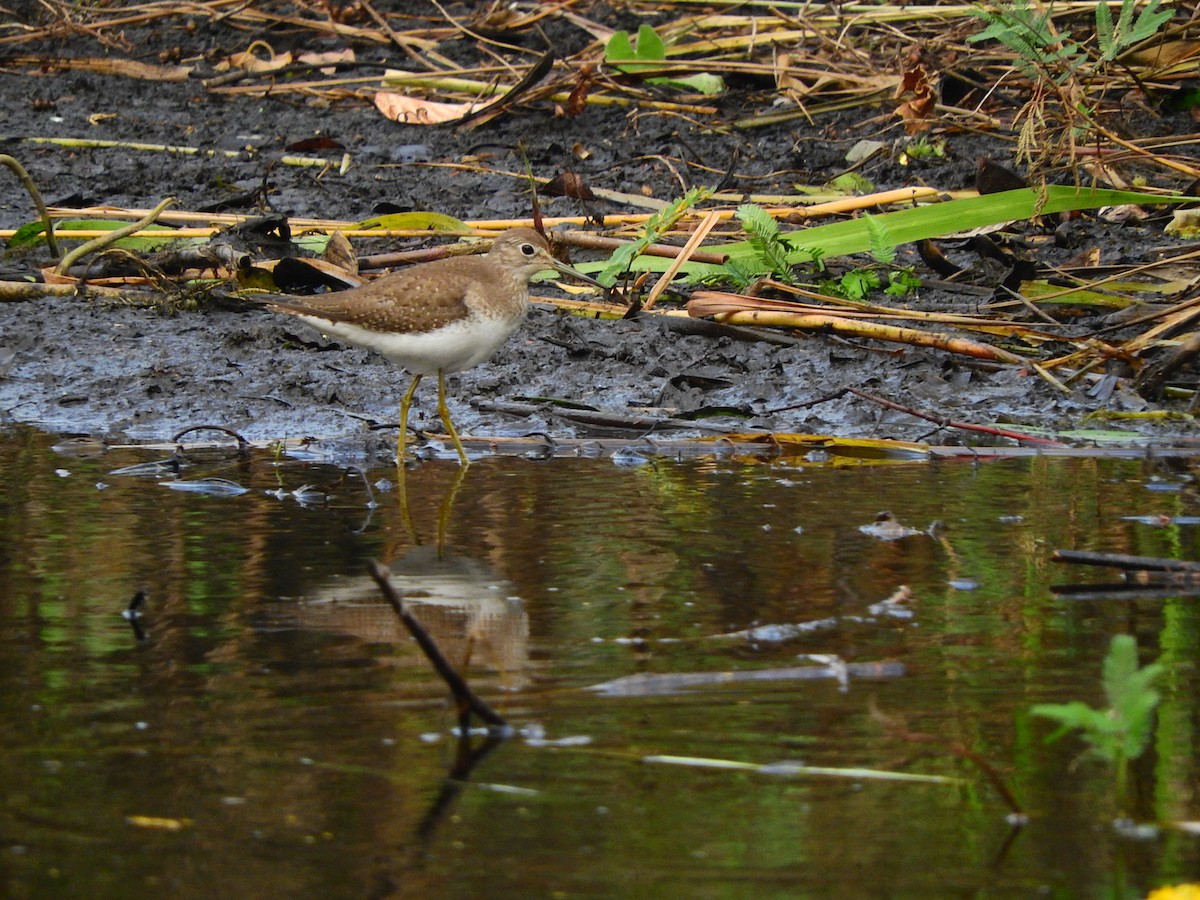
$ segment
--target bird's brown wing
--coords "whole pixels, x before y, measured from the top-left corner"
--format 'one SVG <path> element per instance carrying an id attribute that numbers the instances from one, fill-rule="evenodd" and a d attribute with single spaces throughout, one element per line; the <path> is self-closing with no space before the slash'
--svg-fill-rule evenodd
<path id="1" fill-rule="evenodd" d="M 439 262 L 452 262 L 451 267 L 430 263 L 384 276 L 368 284 L 350 290 L 309 297 L 290 296 L 269 302 L 267 306 L 282 312 L 353 324 L 372 330 L 423 333 L 465 317 L 468 313 L 467 296 L 472 286 L 477 290 L 490 274 L 482 259 L 458 258 Z"/>

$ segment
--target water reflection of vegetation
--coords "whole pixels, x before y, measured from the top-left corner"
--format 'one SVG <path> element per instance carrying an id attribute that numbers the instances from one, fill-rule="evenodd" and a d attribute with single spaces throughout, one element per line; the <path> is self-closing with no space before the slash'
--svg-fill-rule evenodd
<path id="1" fill-rule="evenodd" d="M 1193 489 L 1171 462 L 1040 459 L 975 465 L 938 463 L 875 470 L 662 462 L 627 470 L 599 461 L 485 461 L 471 467 L 446 526 L 446 547 L 506 580 L 526 611 L 525 687 L 494 691 L 505 715 L 565 735 L 590 735 L 592 748 L 539 750 L 512 741 L 485 761 L 479 779 L 542 793 L 537 800 L 485 789 L 465 790 L 427 849 L 421 875 L 405 867 L 396 877 L 447 891 L 485 890 L 489 871 L 464 869 L 456 842 L 483 858 L 520 861 L 519 887 L 577 883 L 562 861 L 577 860 L 592 884 L 619 893 L 639 870 L 651 885 L 677 883 L 681 869 L 718 887 L 777 879 L 781 894 L 825 887 L 839 865 L 867 889 L 933 890 L 950 876 L 974 885 L 1008 834 L 996 795 L 952 757 L 916 755 L 870 721 L 867 696 L 918 731 L 941 734 L 987 757 L 1005 774 L 1034 819 L 985 883 L 1011 890 L 1037 882 L 1089 892 L 1120 866 L 1140 889 L 1200 864 L 1194 839 L 1172 832 L 1159 845 L 1127 844 L 1095 827 L 1117 815 L 1108 779 L 1092 768 L 1063 777 L 1078 747 L 1045 746 L 1031 704 L 1095 698 L 1094 674 L 1112 633 L 1130 633 L 1168 665 L 1152 748 L 1131 770 L 1139 820 L 1188 818 L 1197 707 L 1195 658 L 1200 622 L 1194 602 L 1067 603 L 1050 595 L 1049 582 L 1077 575 L 1046 566 L 1054 546 L 1199 558 L 1196 529 L 1122 521 L 1127 513 L 1195 513 Z M 368 861 L 410 838 L 440 786 L 450 744 L 417 740 L 444 727 L 443 692 L 419 662 L 402 662 L 401 644 L 298 621 L 299 601 L 334 575 L 360 574 L 371 557 L 396 562 L 415 549 L 394 494 L 375 489 L 379 506 L 363 534 L 366 493 L 336 470 L 262 458 L 206 461 L 193 475 L 218 474 L 256 489 L 231 500 L 183 494 L 109 472 L 145 456 L 118 452 L 98 460 L 50 455 L 47 438 L 20 431 L 0 437 L 0 618 L 0 686 L 9 752 L 0 762 L 9 791 L 9 832 L 32 846 L 17 878 L 51 891 L 45 868 L 113 865 L 104 823 L 126 813 L 187 817 L 197 822 L 188 841 L 226 863 L 216 881 L 244 893 L 266 886 L 340 897 L 378 874 Z M 836 653 L 846 660 L 901 659 L 909 674 L 890 682 L 732 688 L 633 701 L 546 692 L 634 674 L 783 667 L 805 652 Z M 965 791 L 872 786 L 857 790 L 756 776 L 649 770 L 633 762 L 648 754 L 898 768 L 974 779 Z M 408 485 L 417 534 L 431 536 L 457 466 L 423 465 Z M 842 624 L 776 645 L 707 640 L 740 628 L 821 618 Z M 941 518 L 946 533 L 883 543 L 858 532 L 882 508 L 921 528 Z M 915 597 L 912 623 L 855 624 L 853 617 L 906 583 Z M 156 835 L 127 851 L 128 864 L 161 876 L 177 840 Z M 139 586 L 147 589 L 146 645 L 137 645 L 119 614 Z M 265 494 L 284 484 L 319 483 L 330 503 L 313 509 Z M 72 851 L 57 835 L 64 824 L 98 849 Z M 280 883 L 272 873 L 303 849 L 308 861 Z M 1158 479 L 1183 486 L 1172 493 L 1145 490 Z"/>

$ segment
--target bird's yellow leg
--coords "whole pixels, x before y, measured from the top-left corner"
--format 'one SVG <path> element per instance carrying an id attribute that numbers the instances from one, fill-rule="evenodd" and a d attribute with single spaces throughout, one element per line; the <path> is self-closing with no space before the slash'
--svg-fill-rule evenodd
<path id="1" fill-rule="evenodd" d="M 397 464 L 403 466 L 406 451 L 408 414 L 416 390 L 423 377 L 419 374 L 414 376 L 412 384 L 402 397 L 400 408 L 399 434 L 397 448 Z"/>
<path id="2" fill-rule="evenodd" d="M 445 400 L 445 392 L 444 373 L 439 369 L 438 374 L 438 410 L 440 418 L 452 440 L 459 457 L 461 465 L 465 467 L 470 464 L 466 453 L 451 419 L 450 412 Z"/>

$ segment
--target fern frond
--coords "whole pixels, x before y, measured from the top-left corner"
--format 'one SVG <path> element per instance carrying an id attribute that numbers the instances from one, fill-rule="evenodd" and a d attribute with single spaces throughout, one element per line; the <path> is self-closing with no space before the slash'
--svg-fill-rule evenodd
<path id="1" fill-rule="evenodd" d="M 744 229 L 752 236 L 766 238 L 777 236 L 779 231 L 778 222 L 773 218 L 761 207 L 754 204 L 743 204 L 737 208 L 736 214 Z"/>
<path id="2" fill-rule="evenodd" d="M 867 229 L 869 241 L 869 252 L 876 261 L 883 264 L 891 264 L 897 256 L 896 244 L 887 226 L 878 219 L 866 213 L 864 218 Z"/>

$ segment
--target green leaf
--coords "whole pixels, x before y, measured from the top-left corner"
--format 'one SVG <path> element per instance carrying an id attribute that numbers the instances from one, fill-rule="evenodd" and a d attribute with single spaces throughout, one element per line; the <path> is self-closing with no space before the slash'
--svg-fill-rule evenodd
<path id="1" fill-rule="evenodd" d="M 293 237 L 291 243 L 296 246 L 316 256 L 324 255 L 332 235 L 315 232 L 308 232 Z"/>
<path id="2" fill-rule="evenodd" d="M 610 64 L 637 59 L 637 55 L 627 31 L 617 31 L 610 38 L 606 46 L 605 55 L 605 61 Z"/>
<path id="3" fill-rule="evenodd" d="M 752 204 L 744 204 L 735 211 L 749 237 L 749 241 L 758 257 L 758 263 L 767 271 L 786 283 L 792 283 L 791 263 L 788 258 L 787 248 L 779 238 L 779 223 L 759 206 Z"/>
<path id="4" fill-rule="evenodd" d="M 628 32 L 620 31 L 613 34 L 606 45 L 605 62 L 622 72 L 634 74 L 657 68 L 666 60 L 666 50 L 664 42 L 649 25 L 643 24 L 639 29 L 635 46 L 631 41 Z M 724 82 L 719 76 L 704 73 L 685 76 L 665 76 L 646 79 L 649 84 L 665 84 L 669 86 L 697 91 L 706 94 L 717 94 L 724 90 Z"/>
<path id="5" fill-rule="evenodd" d="M 858 172 L 846 172 L 828 182 L 828 188 L 850 195 L 857 195 L 871 193 L 876 189 L 872 181 Z"/>
<path id="6" fill-rule="evenodd" d="M 41 221 L 28 223 L 16 229 L 6 244 L 6 249 L 15 250 L 39 246 L 44 243 L 45 224 Z"/>
<path id="7" fill-rule="evenodd" d="M 736 215 L 746 231 L 754 236 L 761 238 L 777 237 L 779 231 L 779 225 L 777 221 L 758 205 L 752 204 L 742 204 L 736 210 Z"/>
<path id="8" fill-rule="evenodd" d="M 616 279 L 632 268 L 640 260 L 646 247 L 658 240 L 659 236 L 670 228 L 688 210 L 708 198 L 712 192 L 711 188 L 697 187 L 689 190 L 684 196 L 673 201 L 650 217 L 647 221 L 642 234 L 635 241 L 622 245 L 603 264 L 582 265 L 581 271 L 599 271 L 596 279 L 609 286 L 615 283 Z M 719 272 L 721 267 L 710 267 Z"/>
<path id="9" fill-rule="evenodd" d="M 889 273 L 889 283 L 884 292 L 891 296 L 904 297 L 916 292 L 921 287 L 921 280 L 910 267 L 906 267 Z"/>
<path id="10" fill-rule="evenodd" d="M 959 233 L 994 224 L 1025 220 L 1037 215 L 1048 215 L 1058 212 L 1133 204 L 1145 205 L 1193 202 L 1187 198 L 1117 190 L 1079 188 L 1069 185 L 1049 185 L 1043 195 L 1029 188 L 955 200 L 875 215 L 888 228 L 892 241 L 898 246 L 924 239 Z M 870 235 L 862 218 L 781 233 L 780 240 L 788 246 L 788 259 L 791 264 L 810 262 L 814 249 L 824 259 L 869 251 Z M 720 250 L 733 258 L 744 259 L 757 255 L 749 241 L 720 246 Z M 663 271 L 672 261 L 643 255 L 633 263 L 635 270 Z M 699 263 L 687 263 L 682 270 L 691 278 L 707 277 L 722 267 Z M 585 264 L 579 267 L 584 271 L 596 271 Z"/>
<path id="11" fill-rule="evenodd" d="M 1116 54 L 1113 38 L 1114 30 L 1111 13 L 1106 2 L 1101 2 L 1096 4 L 1095 16 L 1096 24 L 1097 42 L 1102 51 L 1102 55 L 1105 60 L 1111 60 Z M 1124 9 L 1121 16 L 1124 17 Z"/>
<path id="12" fill-rule="evenodd" d="M 862 300 L 873 290 L 878 288 L 881 282 L 877 273 L 869 269 L 861 269 L 848 272 L 843 275 L 839 283 L 839 289 L 843 296 L 851 300 Z"/>
<path id="13" fill-rule="evenodd" d="M 696 73 L 696 74 L 680 77 L 673 77 L 661 79 L 651 79 L 652 83 L 662 82 L 674 86 L 685 87 L 707 95 L 721 94 L 725 87 L 722 77 L 706 73 Z"/>
<path id="14" fill-rule="evenodd" d="M 1105 714 L 1080 701 L 1073 701 L 1065 704 L 1039 704 L 1032 707 L 1030 711 L 1032 715 L 1055 720 L 1060 726 L 1057 730 L 1046 737 L 1046 742 L 1050 743 L 1058 740 L 1069 732 L 1080 730 L 1096 734 L 1103 733 L 1107 726 Z"/>
<path id="15" fill-rule="evenodd" d="M 639 30 L 635 46 L 630 40 L 628 32 L 618 31 L 610 38 L 606 48 L 605 58 L 607 63 L 611 64 L 620 71 L 632 73 L 655 68 L 657 64 L 665 61 L 665 46 L 662 41 L 650 26 L 643 24 Z"/>
<path id="16" fill-rule="evenodd" d="M 116 240 L 111 246 L 136 252 L 153 252 L 169 246 L 199 246 L 206 242 L 204 238 L 180 238 L 175 236 L 175 229 L 161 224 L 152 224 L 136 235 Z M 63 219 L 54 224 L 56 236 L 61 231 L 113 231 L 127 226 L 130 222 L 123 220 L 82 219 L 77 220 Z M 25 225 L 18 229 L 8 244 L 9 249 L 37 246 L 45 242 L 43 223 L 37 222 Z"/>
<path id="17" fill-rule="evenodd" d="M 1104 710 L 1096 710 L 1078 701 L 1065 704 L 1048 704 L 1031 707 L 1031 714 L 1056 720 L 1061 728 L 1046 739 L 1054 741 L 1069 731 L 1078 730 L 1089 745 L 1089 754 L 1100 757 L 1123 767 L 1125 761 L 1139 757 L 1147 746 L 1152 732 L 1153 714 L 1161 698 L 1153 686 L 1164 670 L 1158 662 L 1139 669 L 1136 641 L 1130 635 L 1115 635 L 1111 641 L 1102 669 L 1102 684 L 1109 707 Z"/>
<path id="18" fill-rule="evenodd" d="M 639 58 L 651 60 L 665 60 L 666 56 L 665 44 L 651 26 L 647 24 L 642 24 L 639 29 L 637 39 L 637 54 Z"/>
<path id="19" fill-rule="evenodd" d="M 735 261 L 731 260 L 724 263 L 723 270 L 728 279 L 718 279 L 731 281 L 738 288 L 748 287 L 759 276 L 765 273 L 765 268 L 761 271 L 754 271 L 755 267 L 746 261 Z M 714 277 L 714 281 L 719 280 Z"/>
<path id="20" fill-rule="evenodd" d="M 1123 751 L 1129 758 L 1136 758 L 1142 753 L 1149 738 L 1153 712 L 1160 700 L 1159 693 L 1152 688 L 1162 671 L 1162 666 L 1154 663 L 1139 670 L 1136 642 L 1131 635 L 1116 635 L 1112 640 L 1109 653 L 1104 662 L 1103 673 L 1104 690 L 1115 719 L 1122 724 Z"/>
<path id="21" fill-rule="evenodd" d="M 1174 17 L 1174 10 L 1157 10 L 1161 0 L 1150 0 L 1139 16 L 1130 35 L 1127 45 L 1128 47 L 1154 36 L 1160 28 Z M 1132 0 L 1124 0 L 1129 6 L 1133 6 Z"/>

